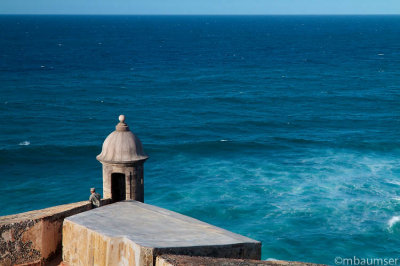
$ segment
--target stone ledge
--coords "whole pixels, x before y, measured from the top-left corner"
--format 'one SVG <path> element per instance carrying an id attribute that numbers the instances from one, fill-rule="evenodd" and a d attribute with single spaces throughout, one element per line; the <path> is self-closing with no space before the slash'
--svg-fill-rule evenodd
<path id="1" fill-rule="evenodd" d="M 266 265 L 275 266 L 324 266 L 321 264 L 316 264 L 299 262 L 285 261 L 268 261 L 256 260 L 242 259 L 222 258 L 202 257 L 196 256 L 192 256 L 176 255 L 164 254 L 166 255 L 161 255 L 156 258 L 156 266 L 198 266 L 202 265 L 213 266 L 262 266 Z"/>
<path id="2" fill-rule="evenodd" d="M 88 201 L 84 201 L 74 203 L 61 205 L 44 209 L 31 211 L 23 213 L 5 216 L 0 217 L 0 265 L 12 265 L 17 264 L 34 265 L 38 265 L 53 259 L 61 253 L 62 225 L 63 221 L 66 217 L 92 209 L 92 204 Z M 106 205 L 110 203 L 110 199 L 102 200 L 102 205 Z"/>
<path id="3" fill-rule="evenodd" d="M 82 201 L 80 202 L 70 203 L 47 208 L 38 210 L 34 210 L 22 213 L 4 216 L 0 216 L 0 226 L 13 223 L 20 222 L 27 219 L 32 220 L 45 219 L 43 218 L 51 217 L 67 215 L 69 211 L 74 210 L 81 207 L 91 209 L 91 205 L 89 201 Z M 106 205 L 111 203 L 111 199 L 102 199 L 101 201 L 102 205 Z"/>
<path id="4" fill-rule="evenodd" d="M 26 220 L 34 220 L 43 219 L 49 217 L 53 217 L 55 214 L 60 216 L 64 214 L 73 209 L 83 207 L 81 208 L 86 208 L 91 209 L 90 203 L 87 201 L 82 201 L 68 204 L 60 205 L 43 209 L 30 211 L 22 213 L 14 214 L 15 215 L 1 216 L 0 219 L 0 226 L 20 222 Z"/>

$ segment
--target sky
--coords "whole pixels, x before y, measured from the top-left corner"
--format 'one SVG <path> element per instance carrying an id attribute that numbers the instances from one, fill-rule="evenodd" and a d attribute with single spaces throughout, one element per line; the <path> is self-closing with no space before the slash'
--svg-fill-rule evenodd
<path id="1" fill-rule="evenodd" d="M 341 15 L 350 14 L 400 14 L 400 0 L 0 0 L 0 14 L 165 14 L 179 14 L 183 15 L 204 14 L 220 15 L 238 14 L 257 15 L 264 14 L 268 15 L 291 14 L 337 14 Z"/>

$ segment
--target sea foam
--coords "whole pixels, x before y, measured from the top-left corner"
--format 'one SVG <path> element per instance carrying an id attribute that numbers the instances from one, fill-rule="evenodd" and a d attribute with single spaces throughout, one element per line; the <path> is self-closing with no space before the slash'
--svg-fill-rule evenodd
<path id="1" fill-rule="evenodd" d="M 390 229 L 391 228 L 397 223 L 400 221 L 400 216 L 394 216 L 388 221 L 388 225 Z"/>

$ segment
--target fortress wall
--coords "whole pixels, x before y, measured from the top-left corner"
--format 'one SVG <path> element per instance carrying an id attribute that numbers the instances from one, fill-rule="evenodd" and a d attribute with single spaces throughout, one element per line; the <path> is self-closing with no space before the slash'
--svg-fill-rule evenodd
<path id="1" fill-rule="evenodd" d="M 195 260 L 191 261 L 192 256 L 209 256 L 228 258 L 239 258 L 241 257 L 259 259 L 261 252 L 261 243 L 243 243 L 228 245 L 210 245 L 181 247 L 159 248 L 141 246 L 128 238 L 123 236 L 118 236 L 114 237 L 109 235 L 91 230 L 84 226 L 66 219 L 63 225 L 63 261 L 68 263 L 68 265 L 99 265 L 97 266 L 142 265 L 148 266 L 157 265 L 163 266 L 204 265 L 222 265 L 217 262 L 230 262 L 230 259 L 222 260 L 214 260 L 211 258 L 199 259 L 199 262 L 215 262 L 215 264 L 197 264 Z M 176 256 L 184 262 L 180 264 L 170 264 L 165 258 L 175 258 L 172 254 L 185 254 L 190 256 Z M 250 262 L 262 262 L 259 260 L 232 260 L 232 263 L 239 261 Z M 159 254 L 170 254 L 164 258 L 162 255 L 159 260 Z M 205 228 L 205 233 L 209 229 Z M 103 231 L 107 231 L 106 227 Z M 234 264 L 226 264 L 229 266 Z"/>
<path id="2" fill-rule="evenodd" d="M 100 208 L 68 217 L 63 222 L 63 261 L 72 266 L 83 265 L 114 266 L 125 265 L 148 266 L 156 265 L 156 257 L 163 254 L 172 254 L 229 258 L 254 259 L 261 259 L 261 242 L 234 233 L 181 214 L 151 205 L 132 200 L 119 202 Z"/>
<path id="3" fill-rule="evenodd" d="M 261 266 L 265 265 L 274 266 L 324 266 L 320 264 L 305 263 L 301 262 L 283 261 L 277 261 L 279 260 L 271 261 L 267 261 L 244 259 L 221 258 L 205 257 L 185 256 L 179 255 L 175 255 L 165 254 L 157 257 L 156 262 L 156 266 L 174 266 L 195 265 L 222 266 Z"/>
<path id="4" fill-rule="evenodd" d="M 92 205 L 87 201 L 73 203 L 57 206 L 44 209 L 0 217 L 0 265 L 10 265 L 36 262 L 39 265 L 51 260 L 61 254 L 62 226 L 64 218 L 76 214 L 92 209 Z M 110 199 L 102 200 L 102 206 L 111 203 Z"/>
<path id="5" fill-rule="evenodd" d="M 68 265 L 96 265 L 103 266 L 136 265 L 139 260 L 144 260 L 140 257 L 141 251 L 141 247 L 129 240 L 123 237 L 110 237 L 89 229 L 83 226 L 79 225 L 65 219 L 63 226 L 63 261 L 68 263 Z M 143 263 L 143 265 L 150 265 L 147 263 Z M 151 261 L 152 257 L 149 258 Z"/>

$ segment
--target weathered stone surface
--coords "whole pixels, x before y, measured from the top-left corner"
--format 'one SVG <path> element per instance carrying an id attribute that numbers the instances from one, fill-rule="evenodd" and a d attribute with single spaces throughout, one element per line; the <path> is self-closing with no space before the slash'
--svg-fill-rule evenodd
<path id="1" fill-rule="evenodd" d="M 203 257 L 189 256 L 175 255 L 165 254 L 157 257 L 156 262 L 156 266 L 196 266 L 200 265 L 215 266 L 262 266 L 266 265 L 275 266 L 317 266 L 322 264 L 317 264 L 297 262 L 285 261 L 269 261 L 253 260 L 243 259 L 221 258 Z"/>
<path id="2" fill-rule="evenodd" d="M 36 260 L 38 261 L 31 262 L 20 264 L 16 264 L 13 266 L 40 266 L 45 265 L 42 260 Z"/>
<path id="3" fill-rule="evenodd" d="M 259 259 L 261 254 L 261 242 L 242 236 L 171 211 L 135 201 L 124 201 L 69 217 L 64 220 L 63 231 L 63 260 L 71 265 L 154 265 L 156 256 L 167 253 L 187 255 L 239 258 Z"/>
<path id="4" fill-rule="evenodd" d="M 125 189 L 124 196 L 123 200 L 130 200 L 130 199 L 139 201 L 144 202 L 144 167 L 143 165 L 144 161 L 140 161 L 135 163 L 127 164 L 116 164 L 102 163 L 103 167 L 103 193 L 104 197 L 111 198 L 115 200 L 115 196 L 112 189 L 112 182 L 113 174 L 123 174 L 124 176 Z"/>
<path id="5" fill-rule="evenodd" d="M 92 208 L 91 204 L 87 201 L 57 206 L 49 208 L 12 215 L 0 217 L 0 265 L 11 265 L 16 264 L 37 265 L 51 260 L 61 252 L 62 224 L 65 217 L 89 210 Z M 102 200 L 103 205 L 108 204 L 111 200 Z"/>

